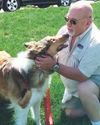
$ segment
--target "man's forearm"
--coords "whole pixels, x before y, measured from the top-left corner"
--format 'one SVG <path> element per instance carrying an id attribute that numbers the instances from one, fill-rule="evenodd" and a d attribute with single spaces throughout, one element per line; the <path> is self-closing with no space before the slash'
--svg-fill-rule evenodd
<path id="1" fill-rule="evenodd" d="M 69 67 L 62 64 L 58 64 L 60 65 L 59 73 L 63 76 L 73 80 L 80 81 L 80 82 L 84 81 L 88 79 L 85 75 L 80 72 L 78 68 Z"/>

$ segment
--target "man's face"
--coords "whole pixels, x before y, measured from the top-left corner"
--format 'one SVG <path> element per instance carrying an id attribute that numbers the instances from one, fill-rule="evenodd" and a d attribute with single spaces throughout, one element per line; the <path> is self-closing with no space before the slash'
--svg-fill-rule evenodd
<path id="1" fill-rule="evenodd" d="M 88 19 L 84 14 L 84 12 L 78 10 L 74 8 L 75 9 L 70 9 L 68 13 L 65 17 L 65 21 L 66 20 L 69 33 L 73 36 L 77 36 L 81 34 L 87 29 L 88 25 Z"/>

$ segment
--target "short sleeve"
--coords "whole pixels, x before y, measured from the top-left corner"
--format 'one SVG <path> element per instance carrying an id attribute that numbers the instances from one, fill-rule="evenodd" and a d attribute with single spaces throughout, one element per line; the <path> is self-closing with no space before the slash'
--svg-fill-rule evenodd
<path id="1" fill-rule="evenodd" d="M 97 44 L 97 45 L 90 47 L 86 50 L 85 54 L 81 60 L 79 66 L 78 67 L 81 72 L 88 77 L 89 77 L 93 74 L 95 73 L 98 68 L 99 66 L 100 68 L 100 44 Z"/>

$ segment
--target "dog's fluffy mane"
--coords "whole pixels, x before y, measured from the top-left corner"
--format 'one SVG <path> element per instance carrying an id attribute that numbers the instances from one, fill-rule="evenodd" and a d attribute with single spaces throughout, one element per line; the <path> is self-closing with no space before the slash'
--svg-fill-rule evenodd
<path id="1" fill-rule="evenodd" d="M 20 73 L 22 69 L 23 70 L 27 73 L 28 73 L 29 69 L 32 69 L 33 68 L 33 64 L 34 66 L 35 64 L 34 60 L 28 58 L 27 56 L 28 56 L 26 51 L 24 52 L 25 51 L 18 53 L 17 58 L 16 57 L 12 63 L 12 66 L 18 70 L 19 70 Z"/>

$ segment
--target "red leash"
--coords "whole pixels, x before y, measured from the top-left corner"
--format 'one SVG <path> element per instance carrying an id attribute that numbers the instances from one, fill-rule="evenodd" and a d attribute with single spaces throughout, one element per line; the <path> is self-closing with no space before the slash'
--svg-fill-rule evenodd
<path id="1" fill-rule="evenodd" d="M 44 98 L 44 104 L 45 118 L 45 125 L 54 125 L 53 119 L 51 109 L 50 105 L 51 107 L 50 102 L 50 89 L 48 89 L 45 97 Z"/>

